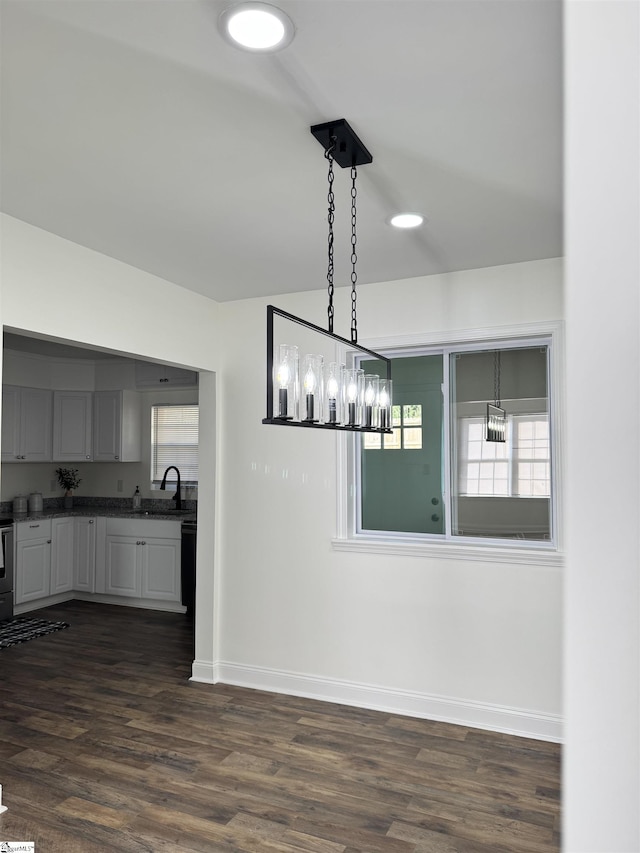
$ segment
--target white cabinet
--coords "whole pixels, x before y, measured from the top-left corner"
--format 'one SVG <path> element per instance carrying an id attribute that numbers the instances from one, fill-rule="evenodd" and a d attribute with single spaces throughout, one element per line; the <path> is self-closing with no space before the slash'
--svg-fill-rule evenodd
<path id="1" fill-rule="evenodd" d="M 139 393 L 131 391 L 96 391 L 94 397 L 93 461 L 118 461 L 122 462 L 141 461 L 141 399 Z"/>
<path id="2" fill-rule="evenodd" d="M 91 593 L 95 593 L 96 551 L 96 518 L 76 517 L 74 521 L 74 544 L 73 567 L 73 588 L 78 591 Z"/>
<path id="3" fill-rule="evenodd" d="M 109 594 L 141 598 L 141 541 L 131 537 L 107 534 L 106 549 L 106 563 L 105 592 Z"/>
<path id="4" fill-rule="evenodd" d="M 48 596 L 51 582 L 51 565 L 52 525 L 50 520 L 16 523 L 15 603 L 20 604 Z"/>
<path id="5" fill-rule="evenodd" d="M 92 457 L 92 433 L 93 393 L 89 391 L 53 391 L 53 461 L 90 461 Z"/>
<path id="6" fill-rule="evenodd" d="M 3 390 L 2 415 L 2 462 L 47 462 L 52 460 L 52 392 L 47 390 L 4 385 Z"/>
<path id="7" fill-rule="evenodd" d="M 159 601 L 180 602 L 180 566 L 181 544 L 179 522 L 154 520 L 107 519 L 106 531 L 104 593 Z"/>
<path id="8" fill-rule="evenodd" d="M 163 389 L 177 387 L 198 386 L 198 373 L 181 368 L 147 362 L 137 361 L 135 365 L 135 380 L 137 388 L 158 388 Z"/>
<path id="9" fill-rule="evenodd" d="M 179 521 L 154 519 L 133 519 L 64 516 L 58 518 L 16 522 L 16 558 L 15 577 L 16 605 L 24 605 L 64 593 L 97 594 L 135 599 L 133 606 L 178 610 L 181 598 L 180 578 L 181 558 L 181 526 Z"/>
<path id="10" fill-rule="evenodd" d="M 51 563 L 49 595 L 72 591 L 73 587 L 74 530 L 74 520 L 70 517 L 51 519 L 52 528 Z"/>
<path id="11" fill-rule="evenodd" d="M 176 602 L 180 600 L 180 540 L 151 538 L 142 540 L 141 593 L 142 598 Z"/>
<path id="12" fill-rule="evenodd" d="M 73 587 L 74 528 L 73 519 L 66 517 L 39 521 L 21 522 L 16 525 L 16 556 L 15 576 L 16 605 L 57 594 L 71 591 Z"/>

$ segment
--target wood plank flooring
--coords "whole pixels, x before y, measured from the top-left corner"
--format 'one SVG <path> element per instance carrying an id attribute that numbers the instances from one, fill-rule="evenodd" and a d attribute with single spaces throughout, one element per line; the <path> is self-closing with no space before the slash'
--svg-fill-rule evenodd
<path id="1" fill-rule="evenodd" d="M 192 623 L 183 615 L 73 602 L 37 612 L 40 617 L 69 621 L 71 628 L 0 652 L 0 781 L 9 811 L 0 816 L 0 841 L 32 840 L 40 853 L 99 853 L 106 851 L 281 853 L 550 853 L 559 849 L 559 746 L 461 727 L 221 685 L 213 686 L 187 682 L 193 655 Z"/>

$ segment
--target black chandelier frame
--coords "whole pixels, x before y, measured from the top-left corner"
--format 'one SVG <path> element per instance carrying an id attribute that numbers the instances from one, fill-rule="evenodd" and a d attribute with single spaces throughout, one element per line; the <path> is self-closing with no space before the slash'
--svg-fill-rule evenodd
<path id="1" fill-rule="evenodd" d="M 266 388 L 267 417 L 262 420 L 263 424 L 320 429 L 327 429 L 358 433 L 394 434 L 392 428 L 382 428 L 302 421 L 296 421 L 289 419 L 274 417 L 274 385 L 273 376 L 274 354 L 274 336 L 273 332 L 274 314 L 325 336 L 340 344 L 381 361 L 385 363 L 386 369 L 386 378 L 391 380 L 391 360 L 385 356 L 326 330 L 321 327 L 274 306 L 268 304 L 267 312 Z"/>

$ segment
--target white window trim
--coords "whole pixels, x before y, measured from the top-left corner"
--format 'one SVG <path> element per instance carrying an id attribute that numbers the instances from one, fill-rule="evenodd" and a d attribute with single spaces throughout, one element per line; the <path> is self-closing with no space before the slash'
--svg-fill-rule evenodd
<path id="1" fill-rule="evenodd" d="M 356 478 L 358 459 L 355 436 L 342 432 L 336 433 L 337 495 L 336 535 L 332 540 L 332 548 L 337 551 L 376 554 L 442 558 L 449 559 L 514 563 L 545 567 L 562 567 L 564 560 L 562 527 L 563 481 L 561 465 L 564 428 L 563 400 L 564 396 L 564 324 L 560 321 L 484 328 L 367 339 L 363 344 L 366 348 L 383 353 L 395 349 L 397 353 L 422 347 L 440 347 L 472 350 L 492 342 L 505 344 L 516 341 L 535 344 L 538 338 L 549 339 L 549 400 L 551 431 L 552 489 L 555 499 L 551 502 L 553 542 L 528 542 L 524 545 L 516 540 L 459 538 L 445 538 L 451 536 L 451 519 L 447 515 L 445 536 L 439 537 L 389 533 L 356 533 L 357 509 Z M 450 461 L 445 457 L 444 497 L 449 507 Z M 445 428 L 449 432 L 449 405 L 444 405 Z M 345 350 L 342 355 L 346 361 L 355 354 Z"/>

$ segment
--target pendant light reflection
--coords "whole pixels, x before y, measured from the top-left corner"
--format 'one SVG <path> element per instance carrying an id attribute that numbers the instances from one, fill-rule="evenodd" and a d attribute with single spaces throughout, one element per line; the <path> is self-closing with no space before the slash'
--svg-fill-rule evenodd
<path id="1" fill-rule="evenodd" d="M 487 404 L 486 433 L 486 441 L 491 442 L 499 442 L 504 443 L 506 440 L 506 413 L 504 409 L 491 404 Z"/>
<path id="2" fill-rule="evenodd" d="M 497 348 L 494 352 L 494 404 L 487 404 L 486 427 L 486 442 L 506 443 L 506 412 L 501 406 L 501 351 Z"/>

